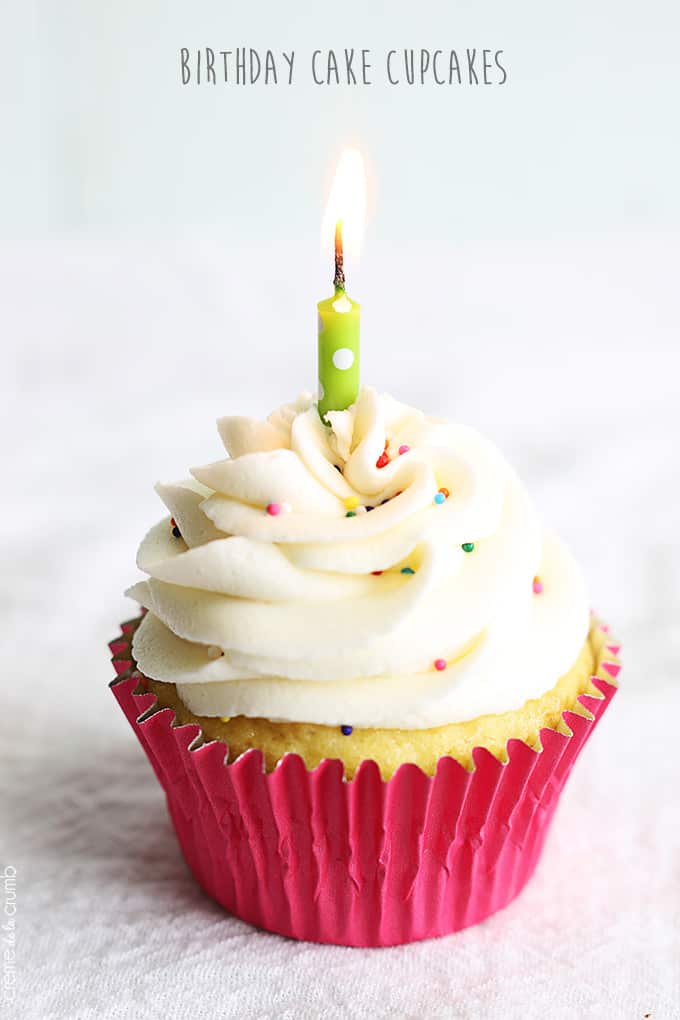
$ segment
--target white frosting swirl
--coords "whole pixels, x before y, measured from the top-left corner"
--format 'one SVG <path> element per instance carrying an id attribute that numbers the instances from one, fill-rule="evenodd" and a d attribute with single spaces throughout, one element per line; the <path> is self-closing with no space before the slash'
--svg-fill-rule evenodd
<path id="1" fill-rule="evenodd" d="M 198 715 L 263 717 L 276 720 L 371 727 L 427 728 L 517 707 L 548 690 L 576 659 L 588 631 L 589 611 L 581 575 L 567 550 L 554 536 L 544 533 L 527 494 L 496 448 L 472 429 L 436 420 L 365 387 L 353 408 L 329 414 L 331 429 L 323 425 L 310 397 L 279 409 L 265 422 L 239 417 L 222 418 L 217 424 L 229 458 L 192 470 L 193 480 L 156 488 L 182 533 L 175 538 L 167 517 L 146 534 L 136 562 L 149 577 L 128 592 L 149 610 L 134 637 L 133 650 L 142 673 L 175 684 L 185 705 Z M 535 574 L 540 576 L 544 591 L 537 597 L 531 588 Z M 450 494 L 441 504 L 433 498 L 442 487 Z M 277 516 L 266 511 L 273 502 L 285 507 Z M 360 503 L 349 517 L 346 500 Z M 446 660 L 446 669 L 435 669 L 435 660 Z M 390 462 L 377 467 L 384 450 Z"/>

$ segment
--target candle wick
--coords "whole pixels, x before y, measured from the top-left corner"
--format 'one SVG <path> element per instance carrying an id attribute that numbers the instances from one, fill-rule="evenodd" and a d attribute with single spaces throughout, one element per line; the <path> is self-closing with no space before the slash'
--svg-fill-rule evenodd
<path id="1" fill-rule="evenodd" d="M 345 292 L 344 256 L 343 251 L 342 225 L 342 221 L 338 219 L 335 229 L 335 267 L 334 286 L 337 291 Z"/>

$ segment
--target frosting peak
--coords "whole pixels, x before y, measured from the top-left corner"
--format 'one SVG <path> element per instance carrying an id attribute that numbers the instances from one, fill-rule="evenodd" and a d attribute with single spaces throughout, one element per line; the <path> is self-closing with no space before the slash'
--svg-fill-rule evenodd
<path id="1" fill-rule="evenodd" d="M 265 422 L 243 417 L 225 417 L 217 424 L 228 458 L 191 470 L 192 480 L 156 487 L 182 535 L 175 538 L 167 518 L 151 529 L 140 546 L 137 563 L 149 577 L 129 591 L 149 611 L 133 639 L 139 669 L 155 679 L 177 683 L 181 699 L 198 715 L 248 715 L 280 720 L 410 728 L 428 727 L 515 708 L 549 688 L 573 664 L 588 630 L 588 609 L 582 579 L 568 552 L 553 536 L 545 535 L 523 487 L 495 447 L 472 429 L 436 420 L 365 387 L 351 409 L 330 413 L 325 427 L 310 396 L 275 411 Z M 532 590 L 536 574 L 544 583 L 540 598 Z"/>

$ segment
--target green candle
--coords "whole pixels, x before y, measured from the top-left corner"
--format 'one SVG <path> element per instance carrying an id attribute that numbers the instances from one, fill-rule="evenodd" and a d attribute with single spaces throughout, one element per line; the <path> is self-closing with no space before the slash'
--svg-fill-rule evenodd
<path id="1" fill-rule="evenodd" d="M 345 284 L 342 233 L 342 222 L 338 221 L 335 232 L 335 264 L 334 295 L 318 303 L 318 364 L 319 394 L 318 409 L 322 419 L 328 410 L 343 410 L 353 404 L 359 394 L 360 380 L 359 342 L 360 338 L 360 306 L 346 295 Z"/>
<path id="2" fill-rule="evenodd" d="M 345 250 L 357 256 L 360 246 L 365 214 L 366 190 L 363 159 L 357 150 L 347 149 L 342 153 L 335 175 L 324 220 L 323 234 L 326 243 L 334 243 L 335 260 L 334 295 L 318 304 L 318 369 L 319 393 L 318 410 L 323 421 L 328 411 L 344 410 L 357 400 L 360 384 L 359 342 L 360 326 L 360 306 L 351 300 L 346 293 L 344 265 Z"/>

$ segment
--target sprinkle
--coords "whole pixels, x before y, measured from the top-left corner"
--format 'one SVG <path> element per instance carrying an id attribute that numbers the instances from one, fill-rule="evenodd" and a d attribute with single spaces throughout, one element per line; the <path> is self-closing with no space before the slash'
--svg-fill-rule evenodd
<path id="1" fill-rule="evenodd" d="M 356 516 L 356 512 L 352 510 L 349 511 L 345 513 L 347 518 L 351 518 Z"/>
<path id="2" fill-rule="evenodd" d="M 279 503 L 273 502 L 267 505 L 266 510 L 267 513 L 272 516 L 277 516 L 283 513 L 290 513 L 292 510 L 290 503 L 284 502 Z"/>
<path id="3" fill-rule="evenodd" d="M 390 461 L 388 456 L 386 452 L 383 452 L 377 460 L 376 463 L 376 467 L 380 469 L 388 465 Z"/>
<path id="4" fill-rule="evenodd" d="M 225 723 L 229 723 L 231 719 L 231 717 L 220 717 L 221 722 Z"/>
<path id="5" fill-rule="evenodd" d="M 533 593 L 537 595 L 542 593 L 544 589 L 543 584 L 541 580 L 538 576 L 535 576 L 532 585 Z"/>
<path id="6" fill-rule="evenodd" d="M 446 496 L 439 490 L 434 497 L 434 502 L 439 505 L 443 504 L 446 500 Z"/>
<path id="7" fill-rule="evenodd" d="M 441 487 L 438 491 L 442 494 L 444 495 L 445 499 L 449 498 L 450 494 L 449 490 L 445 487 Z"/>
<path id="8" fill-rule="evenodd" d="M 207 650 L 207 654 L 209 659 L 214 660 L 222 656 L 223 654 L 222 650 L 218 646 L 210 645 Z"/>
<path id="9" fill-rule="evenodd" d="M 365 508 L 366 512 L 369 512 L 375 509 L 373 506 L 367 505 Z"/>
<path id="10" fill-rule="evenodd" d="M 373 576 L 378 576 L 382 575 L 383 571 L 381 570 L 377 570 L 371 572 Z"/>
<path id="11" fill-rule="evenodd" d="M 446 660 L 442 658 L 439 658 L 434 661 L 434 666 L 436 670 L 441 671 L 445 670 L 447 668 L 447 664 Z"/>
<path id="12" fill-rule="evenodd" d="M 344 499 L 344 506 L 346 510 L 354 510 L 358 507 L 359 503 L 359 498 L 355 496 L 351 496 Z"/>
<path id="13" fill-rule="evenodd" d="M 173 537 L 178 538 L 182 538 L 181 533 L 178 527 L 176 526 L 172 528 L 172 533 Z"/>
<path id="14" fill-rule="evenodd" d="M 415 574 L 415 572 L 412 568 L 407 566 L 408 567 L 405 567 L 401 568 L 401 573 L 407 575 L 411 575 Z"/>
<path id="15" fill-rule="evenodd" d="M 340 728 L 343 735 L 347 736 L 351 735 L 353 731 L 353 727 L 350 725 L 342 725 Z"/>
<path id="16" fill-rule="evenodd" d="M 398 451 L 399 455 L 403 455 L 406 453 L 410 451 L 410 446 L 403 444 L 398 449 Z"/>
<path id="17" fill-rule="evenodd" d="M 476 545 L 472 542 L 463 543 L 461 547 L 464 552 L 469 553 L 473 552 Z"/>

